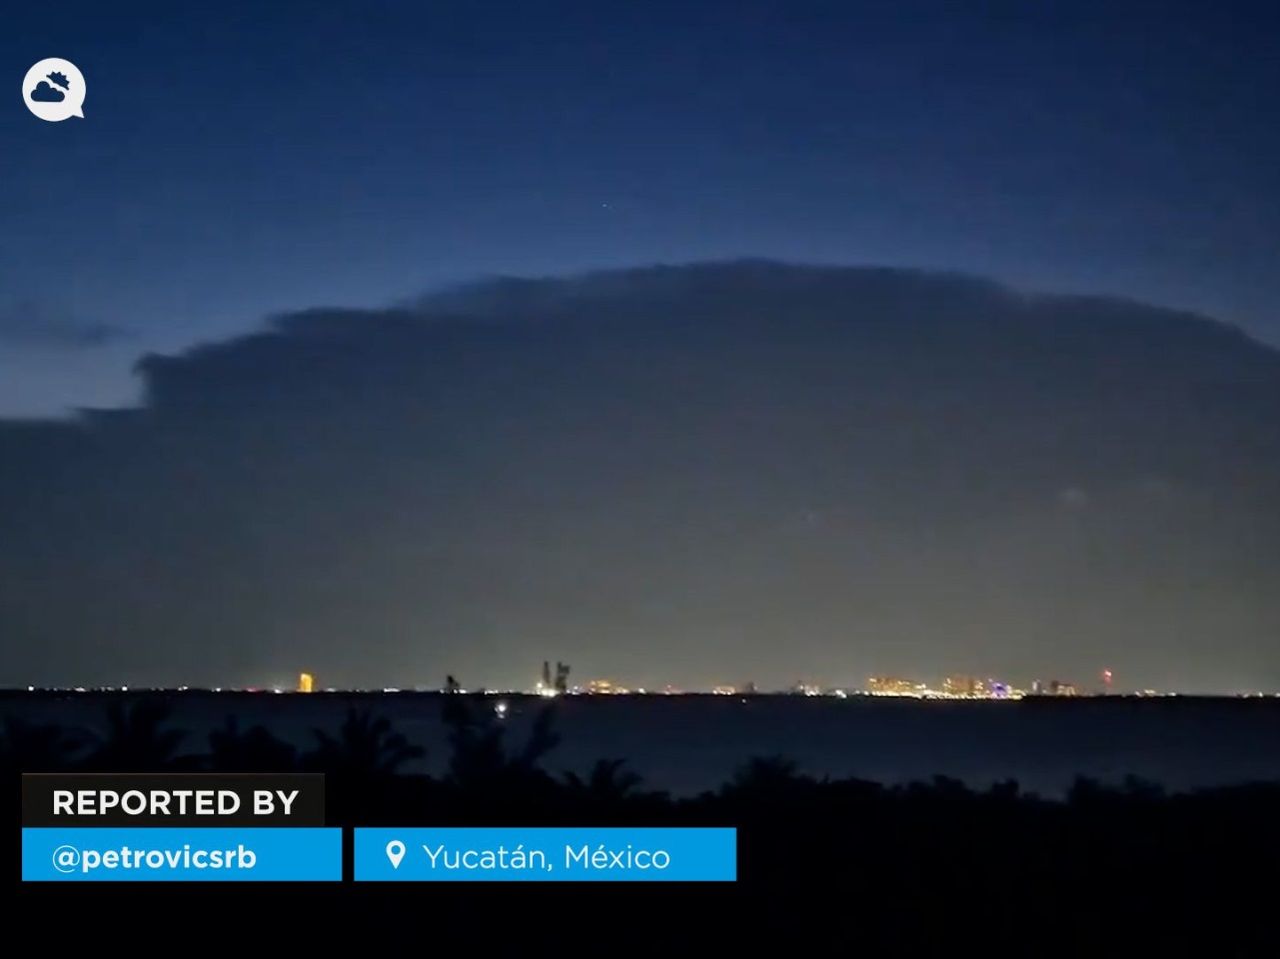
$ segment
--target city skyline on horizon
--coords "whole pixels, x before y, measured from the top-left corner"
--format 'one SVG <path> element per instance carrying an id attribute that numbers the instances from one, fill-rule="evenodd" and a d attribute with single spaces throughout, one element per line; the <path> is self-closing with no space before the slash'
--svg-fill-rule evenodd
<path id="1" fill-rule="evenodd" d="M 776 684 L 751 680 L 682 683 L 669 681 L 648 684 L 605 675 L 572 676 L 561 690 L 535 679 L 522 685 L 465 683 L 449 675 L 443 683 L 418 682 L 377 685 L 334 685 L 317 673 L 306 671 L 296 674 L 292 683 L 273 681 L 218 685 L 45 684 L 8 687 L 9 691 L 46 691 L 195 692 L 399 693 L 428 692 L 499 695 L 635 695 L 817 695 L 920 696 L 926 698 L 1020 698 L 1024 696 L 1160 695 L 1259 696 L 1280 695 L 1280 688 L 1244 687 L 1233 689 L 1160 688 L 1150 686 L 1116 684 L 1111 670 L 1104 667 L 1092 678 L 1043 675 L 1029 680 L 976 673 L 925 673 L 910 671 L 866 675 L 860 682 L 824 681 L 810 676 Z M 956 691 L 955 684 L 968 684 L 968 691 Z"/>

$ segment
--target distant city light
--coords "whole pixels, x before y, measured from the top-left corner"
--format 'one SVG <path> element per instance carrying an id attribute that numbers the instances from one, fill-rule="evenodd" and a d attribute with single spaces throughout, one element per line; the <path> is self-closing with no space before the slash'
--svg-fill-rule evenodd
<path id="1" fill-rule="evenodd" d="M 1231 698 L 1280 697 L 1280 691 L 1238 690 L 1221 693 L 1178 692 L 1136 687 L 1116 692 L 1108 681 L 1109 669 L 1096 673 L 1093 683 L 1079 683 L 1058 679 L 1035 679 L 1023 687 L 1002 679 L 966 674 L 945 675 L 938 683 L 900 676 L 874 674 L 863 684 L 830 685 L 802 680 L 789 686 L 760 690 L 754 681 L 686 689 L 669 683 L 658 687 L 633 687 L 615 679 L 591 679 L 577 684 L 537 681 L 531 688 L 475 687 L 468 689 L 455 681 L 444 688 L 419 684 L 368 688 L 329 686 L 320 689 L 311 673 L 299 672 L 296 686 L 191 687 L 185 684 L 171 687 L 132 687 L 133 694 L 167 691 L 201 693 L 307 693 L 312 691 L 396 694 L 411 692 L 429 694 L 442 693 L 492 696 L 495 714 L 501 718 L 510 714 L 509 697 L 531 695 L 549 699 L 561 696 L 717 696 L 721 697 L 774 696 L 799 696 L 841 701 L 857 697 L 891 697 L 928 700 L 1017 701 L 1029 698 L 1086 698 L 1112 696 L 1147 698 L 1198 695 Z M 25 686 L 27 692 L 98 693 L 131 693 L 129 685 L 84 687 L 43 687 L 32 684 Z M 561 681 L 567 672 L 567 667 L 558 674 Z"/>

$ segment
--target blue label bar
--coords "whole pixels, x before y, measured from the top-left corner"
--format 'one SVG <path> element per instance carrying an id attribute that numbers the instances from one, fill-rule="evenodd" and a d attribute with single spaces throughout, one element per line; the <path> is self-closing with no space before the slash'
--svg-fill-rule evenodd
<path id="1" fill-rule="evenodd" d="M 737 881 L 736 828 L 526 828 L 355 828 L 354 878 L 359 881 Z"/>
<path id="2" fill-rule="evenodd" d="M 22 881 L 342 881 L 342 840 L 340 828 L 101 828 L 40 828 L 22 829 Z"/>

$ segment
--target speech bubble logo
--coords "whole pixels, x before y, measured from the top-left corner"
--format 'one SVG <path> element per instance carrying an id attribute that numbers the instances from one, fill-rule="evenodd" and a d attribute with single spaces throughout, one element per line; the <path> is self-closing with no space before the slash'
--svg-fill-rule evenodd
<path id="1" fill-rule="evenodd" d="M 40 119 L 51 122 L 57 122 L 73 117 L 84 118 L 83 107 L 86 91 L 84 77 L 78 68 L 68 60 L 54 57 L 41 60 L 32 66 L 27 72 L 22 85 L 23 98 L 29 110 Z"/>

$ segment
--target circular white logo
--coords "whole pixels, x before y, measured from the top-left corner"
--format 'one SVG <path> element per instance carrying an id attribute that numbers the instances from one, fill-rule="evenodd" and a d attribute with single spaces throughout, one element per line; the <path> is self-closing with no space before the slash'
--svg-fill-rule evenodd
<path id="1" fill-rule="evenodd" d="M 86 90 L 84 78 L 79 69 L 69 61 L 57 57 L 40 60 L 29 69 L 23 81 L 22 92 L 24 100 L 29 110 L 40 119 L 52 122 L 62 121 L 70 117 L 84 118 L 83 107 Z"/>

